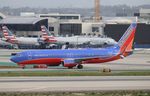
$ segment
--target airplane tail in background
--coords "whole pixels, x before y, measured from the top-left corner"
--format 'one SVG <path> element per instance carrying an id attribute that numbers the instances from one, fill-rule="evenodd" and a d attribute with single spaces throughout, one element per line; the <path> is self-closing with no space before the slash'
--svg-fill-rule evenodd
<path id="1" fill-rule="evenodd" d="M 7 42 L 14 43 L 16 42 L 16 38 L 9 29 L 5 26 L 3 26 L 2 29 L 4 35 L 4 39 L 5 38 Z"/>
<path id="2" fill-rule="evenodd" d="M 52 36 L 48 29 L 43 25 L 41 26 L 42 38 L 45 40 L 43 41 L 52 42 L 56 42 L 56 38 L 55 40 L 54 36 Z"/>
<path id="3" fill-rule="evenodd" d="M 119 48 L 120 46 L 120 52 L 123 56 L 125 53 L 126 52 L 132 52 L 133 50 L 132 51 L 133 46 L 133 43 L 135 35 L 137 24 L 138 23 L 132 23 L 124 34 L 118 42 Z"/>
<path id="4" fill-rule="evenodd" d="M 42 36 L 45 37 L 43 36 L 47 37 L 45 36 L 51 36 L 51 35 L 47 28 L 43 25 L 41 27 Z"/>

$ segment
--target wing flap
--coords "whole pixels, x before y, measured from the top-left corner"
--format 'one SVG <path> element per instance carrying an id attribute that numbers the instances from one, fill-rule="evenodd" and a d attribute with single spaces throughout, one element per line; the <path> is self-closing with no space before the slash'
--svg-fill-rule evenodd
<path id="1" fill-rule="evenodd" d="M 99 57 L 88 57 L 84 58 L 75 58 L 77 59 L 72 58 L 64 59 L 64 63 L 68 64 L 69 63 L 77 63 L 78 64 L 83 62 L 81 61 L 84 61 L 94 59 L 99 59 Z"/>

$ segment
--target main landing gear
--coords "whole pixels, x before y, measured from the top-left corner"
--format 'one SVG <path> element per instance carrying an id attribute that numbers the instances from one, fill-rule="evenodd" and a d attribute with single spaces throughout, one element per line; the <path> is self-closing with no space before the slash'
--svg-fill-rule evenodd
<path id="1" fill-rule="evenodd" d="M 83 65 L 77 65 L 77 69 L 83 69 Z M 73 66 L 69 66 L 68 69 L 73 69 Z"/>
<path id="2" fill-rule="evenodd" d="M 19 68 L 25 69 L 25 65 L 19 65 Z"/>
<path id="3" fill-rule="evenodd" d="M 80 64 L 78 65 L 77 66 L 78 69 L 83 69 L 83 65 Z"/>

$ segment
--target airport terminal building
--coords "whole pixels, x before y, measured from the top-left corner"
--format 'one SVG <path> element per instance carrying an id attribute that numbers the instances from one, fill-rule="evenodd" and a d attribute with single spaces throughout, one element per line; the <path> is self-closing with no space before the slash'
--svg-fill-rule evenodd
<path id="1" fill-rule="evenodd" d="M 98 35 L 102 35 L 103 30 L 102 26 L 103 28 L 103 23 L 98 22 L 98 23 L 93 21 L 83 22 L 82 18 L 81 20 L 81 15 L 79 14 L 64 14 L 54 13 L 50 13 L 48 14 L 38 14 L 35 16 L 42 18 L 48 18 L 49 28 L 49 30 L 50 32 L 55 34 L 56 35 L 64 35 L 62 36 L 70 35 L 68 36 L 75 35 L 84 35 L 82 34 L 86 35 L 90 34 L 92 35 L 94 34 Z M 52 19 L 53 17 L 53 21 Z"/>
<path id="2" fill-rule="evenodd" d="M 13 33 L 17 36 L 33 37 L 37 37 L 40 36 L 40 29 L 41 31 L 40 26 L 42 25 L 46 25 L 44 26 L 48 27 L 48 19 L 44 18 L 28 17 L 7 17 L 9 18 L 4 18 L 1 20 L 0 21 L 0 25 L 1 27 L 5 25 L 6 26 L 13 32 L 11 33 Z"/>
<path id="3" fill-rule="evenodd" d="M 115 39 L 117 42 L 131 23 L 133 21 L 135 21 L 136 17 L 118 17 L 109 19 L 104 17 L 102 22 L 95 22 L 92 20 L 83 20 L 80 15 L 81 14 L 63 14 L 55 13 L 45 14 L 25 13 L 21 13 L 21 16 L 17 17 L 12 17 L 4 18 L 1 20 L 0 21 L 0 26 L 5 25 L 10 29 L 18 36 L 37 37 L 41 35 L 40 28 L 41 25 L 45 25 L 53 35 L 57 36 L 58 35 L 64 36 L 69 35 L 67 36 L 78 35 L 96 35 L 98 36 L 105 35 L 114 39 Z M 146 21 L 143 20 L 144 16 L 146 17 L 146 18 L 150 16 L 145 15 L 141 15 L 141 17 L 139 17 L 137 31 L 135 39 L 135 43 L 138 44 L 150 44 L 150 37 L 149 39 L 150 33 L 150 23 L 148 23 L 150 20 L 146 19 Z M 150 13 L 147 9 L 147 14 Z"/>

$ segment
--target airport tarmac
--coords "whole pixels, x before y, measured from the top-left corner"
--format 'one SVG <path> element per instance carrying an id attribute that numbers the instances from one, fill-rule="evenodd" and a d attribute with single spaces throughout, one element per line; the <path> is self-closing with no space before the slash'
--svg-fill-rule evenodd
<path id="1" fill-rule="evenodd" d="M 51 92 L 64 91 L 62 92 L 71 91 L 101 91 L 120 90 L 150 90 L 150 76 L 99 76 L 101 77 L 97 76 L 90 77 L 92 76 L 88 76 L 84 77 L 1 77 L 0 80 L 0 92 L 48 92 L 53 91 Z"/>
<path id="2" fill-rule="evenodd" d="M 60 91 L 101 91 L 106 90 L 104 91 L 111 90 L 150 90 L 150 76 L 91 76 L 86 76 L 82 77 L 0 77 L 0 92 L 35 92 Z M 84 69 L 79 69 L 82 71 L 96 71 L 101 69 L 102 68 L 111 68 L 112 71 L 132 71 L 139 70 L 143 71 L 146 70 L 150 70 L 150 51 L 144 52 L 146 51 L 142 51 L 142 52 L 138 50 L 138 52 L 136 52 L 132 55 L 126 58 L 119 60 L 107 63 L 97 64 L 86 64 L 84 65 Z M 7 71 L 45 71 L 58 70 L 62 71 L 67 70 L 80 70 L 78 69 L 69 69 L 61 67 L 50 67 L 47 69 L 19 69 L 21 68 L 13 69 L 0 69 L 0 72 Z M 11 52 L 15 52 L 12 50 L 0 50 L 0 62 L 4 62 L 11 63 L 9 60 Z M 19 52 L 19 50 L 16 51 Z"/>

